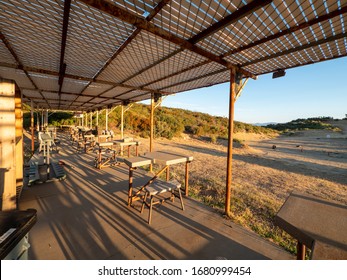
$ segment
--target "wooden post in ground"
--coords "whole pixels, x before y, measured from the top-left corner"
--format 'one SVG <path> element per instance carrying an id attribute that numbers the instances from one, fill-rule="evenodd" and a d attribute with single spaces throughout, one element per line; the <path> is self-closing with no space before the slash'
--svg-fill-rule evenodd
<path id="1" fill-rule="evenodd" d="M 94 113 L 90 112 L 90 129 L 92 129 L 92 118 L 93 114 Z"/>
<path id="2" fill-rule="evenodd" d="M 232 70 L 230 70 L 230 90 L 229 111 L 229 115 L 228 138 L 228 143 L 227 164 L 226 189 L 225 210 L 225 214 L 230 217 L 231 215 L 230 208 L 231 200 L 231 196 L 232 174 L 232 164 L 233 142 L 233 133 L 234 111 L 234 106 L 236 93 L 235 82 L 236 73 Z"/>
<path id="3" fill-rule="evenodd" d="M 15 95 L 16 87 L 15 82 L 10 80 L 0 79 L 0 152 L 0 181 L 1 203 L 1 210 L 12 210 L 16 209 L 16 136 L 16 110 Z"/>
<path id="4" fill-rule="evenodd" d="M 124 139 L 124 106 L 122 103 L 121 108 L 121 139 Z"/>

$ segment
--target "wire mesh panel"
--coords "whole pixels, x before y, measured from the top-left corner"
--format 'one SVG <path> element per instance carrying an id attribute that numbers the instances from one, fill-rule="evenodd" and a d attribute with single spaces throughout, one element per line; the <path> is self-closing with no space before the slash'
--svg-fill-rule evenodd
<path id="1" fill-rule="evenodd" d="M 250 2 L 248 1 L 218 1 L 182 0 L 172 0 L 152 21 L 154 24 L 176 35 L 185 39 L 189 39 L 214 23 L 220 20 L 240 7 L 244 6 L 244 2 Z"/>
<path id="2" fill-rule="evenodd" d="M 107 14 L 93 8 L 78 1 L 71 1 L 71 7 L 70 16 L 67 39 L 66 56 L 65 61 L 67 65 L 66 73 L 92 78 L 102 67 L 112 55 L 117 50 L 133 31 L 134 27 L 115 18 Z"/>
<path id="3" fill-rule="evenodd" d="M 100 94 L 108 90 L 113 86 L 111 85 L 96 83 L 91 83 L 83 92 L 84 94 L 95 95 L 95 96 Z"/>
<path id="4" fill-rule="evenodd" d="M 186 50 L 181 52 L 180 52 L 166 60 L 150 68 L 146 71 L 136 76 L 127 82 L 130 85 L 137 86 L 148 85 L 156 81 L 165 77 L 179 72 L 192 66 L 192 65 L 196 65 L 206 60 L 207 59 L 190 51 Z"/>
<path id="5" fill-rule="evenodd" d="M 183 82 L 174 86 L 165 89 L 165 90 L 173 93 L 187 91 L 193 89 L 210 86 L 216 84 L 218 84 L 230 81 L 230 73 L 228 70 L 224 70 L 220 72 L 206 77 L 205 76 L 195 80 L 189 82 Z"/>
<path id="6" fill-rule="evenodd" d="M 179 47 L 159 37 L 147 32 L 141 31 L 136 37 L 110 64 L 99 76 L 99 79 L 119 83 L 126 81 L 131 77 L 147 67 L 154 64 L 178 49 Z"/>
<path id="7" fill-rule="evenodd" d="M 103 97 L 115 97 L 119 95 L 124 93 L 125 92 L 129 91 L 129 88 L 120 87 L 116 87 L 114 88 L 113 88 L 104 92 L 104 93 L 100 95 Z"/>
<path id="8" fill-rule="evenodd" d="M 146 93 L 146 94 L 138 96 L 136 96 L 132 98 L 131 99 L 132 102 L 134 102 L 150 99 L 151 97 L 151 93 Z"/>
<path id="9" fill-rule="evenodd" d="M 120 95 L 116 97 L 119 98 L 123 100 L 128 100 L 138 97 L 136 96 L 141 96 L 146 93 L 148 92 L 146 91 L 135 90 L 130 92 Z"/>
<path id="10" fill-rule="evenodd" d="M 21 63 L 25 65 L 55 71 L 59 71 L 60 44 L 61 42 L 61 26 L 63 10 L 63 1 L 36 0 L 32 1 L 14 0 L 1 0 L 0 19 L 0 29 L 8 41 L 18 57 Z"/>
<path id="11" fill-rule="evenodd" d="M 58 77 L 56 76 L 47 75 L 38 73 L 33 73 L 29 72 L 29 75 L 30 77 L 34 82 L 37 87 L 42 90 L 49 91 L 58 91 L 59 89 L 58 81 Z"/>
<path id="12" fill-rule="evenodd" d="M 5 79 L 15 80 L 17 84 L 20 88 L 23 88 L 34 89 L 34 87 L 24 72 L 24 71 L 17 69 L 13 69 L 4 67 L 0 67 L 0 77 L 4 78 Z"/>
<path id="13" fill-rule="evenodd" d="M 37 90 L 35 90 L 23 89 L 22 92 L 23 95 L 29 98 L 40 99 L 42 99 L 42 97 L 39 91 Z M 46 104 L 45 101 L 44 103 Z"/>
<path id="14" fill-rule="evenodd" d="M 65 78 L 63 84 L 62 88 L 62 92 L 77 93 L 79 93 L 87 86 L 88 82 L 86 81 L 77 80 L 73 79 Z"/>
<path id="15" fill-rule="evenodd" d="M 10 52 L 2 41 L 0 41 L 0 62 L 4 63 L 15 64 L 16 64 L 16 61 Z"/>
<path id="16" fill-rule="evenodd" d="M 61 95 L 61 99 L 63 100 L 67 100 L 72 101 L 76 99 L 77 95 L 73 94 L 66 94 L 62 93 Z M 70 101 L 69 105 L 71 103 Z"/>
<path id="17" fill-rule="evenodd" d="M 14 79 L 22 90 L 38 87 L 39 91 L 29 91 L 25 100 L 34 99 L 37 104 L 43 107 L 56 107 L 62 109 L 81 109 L 102 107 L 118 104 L 125 100 L 136 101 L 149 98 L 152 90 L 172 93 L 216 84 L 229 80 L 228 62 L 257 75 L 343 56 L 347 56 L 347 1 L 333 0 L 300 1 L 296 0 L 274 0 L 270 4 L 260 5 L 203 37 L 196 39 L 208 28 L 237 12 L 243 11 L 256 2 L 250 0 L 222 1 L 206 0 L 173 0 L 169 1 L 151 0 L 111 0 L 111 4 L 121 8 L 130 17 L 138 16 L 138 28 L 118 19 L 116 13 L 107 13 L 87 5 L 82 0 L 72 0 L 68 21 L 64 17 L 64 0 L 2 0 L 0 12 L 0 77 Z M 65 50 L 66 75 L 63 80 L 60 64 L 61 50 Z M 63 22 L 68 23 L 66 45 L 62 44 L 63 40 Z M 95 7 L 100 7 L 105 3 L 96 1 Z M 146 26 L 146 19 L 151 21 Z M 63 81 L 62 87 L 58 81 Z"/>
<path id="18" fill-rule="evenodd" d="M 201 66 L 185 72 L 174 76 L 164 80 L 154 83 L 149 86 L 151 89 L 160 90 L 167 90 L 167 88 L 171 88 L 172 85 L 197 78 L 210 73 L 213 73 L 220 70 L 224 70 L 226 69 L 222 66 L 216 63 L 212 62 L 209 63 Z"/>
<path id="19" fill-rule="evenodd" d="M 113 3 L 117 5 L 130 12 L 137 14 L 137 15 L 145 18 L 157 5 L 160 1 L 149 0 L 144 1 L 134 0 L 126 0 L 128 1 L 121 0 L 117 0 L 119 1 L 112 0 Z"/>

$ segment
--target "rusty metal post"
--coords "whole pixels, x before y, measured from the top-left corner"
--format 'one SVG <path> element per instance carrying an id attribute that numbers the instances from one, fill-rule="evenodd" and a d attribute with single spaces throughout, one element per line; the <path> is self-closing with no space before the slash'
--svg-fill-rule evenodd
<path id="1" fill-rule="evenodd" d="M 121 108 L 121 139 L 124 139 L 124 106 L 122 103 Z"/>
<path id="2" fill-rule="evenodd" d="M 150 152 L 154 151 L 153 150 L 153 146 L 154 132 L 154 111 L 155 109 L 154 94 L 152 94 L 151 99 L 151 103 L 150 120 Z"/>
<path id="3" fill-rule="evenodd" d="M 106 116 L 105 125 L 105 129 L 107 133 L 108 130 L 108 114 L 109 110 L 108 107 L 105 111 Z"/>
<path id="4" fill-rule="evenodd" d="M 34 104 L 32 100 L 31 101 L 31 152 L 33 156 L 34 152 L 34 143 L 35 145 L 34 138 Z"/>
<path id="5" fill-rule="evenodd" d="M 186 162 L 185 171 L 185 196 L 188 196 L 189 194 L 189 187 L 188 183 L 189 179 L 189 170 L 188 166 L 189 162 Z"/>
<path id="6" fill-rule="evenodd" d="M 306 246 L 300 242 L 298 240 L 297 247 L 297 260 L 305 260 L 306 250 Z"/>
<path id="7" fill-rule="evenodd" d="M 152 92 L 151 98 L 151 102 L 150 119 L 150 152 L 154 151 L 153 150 L 153 146 L 154 130 L 154 116 L 155 104 L 154 99 L 154 95 Z M 152 164 L 150 164 L 150 172 L 152 172 L 153 168 Z"/>
<path id="8" fill-rule="evenodd" d="M 225 210 L 225 214 L 230 217 L 231 215 L 230 211 L 231 197 L 232 174 L 232 164 L 233 142 L 233 133 L 234 111 L 234 106 L 236 93 L 235 86 L 235 79 L 236 73 L 232 70 L 230 70 L 230 89 L 229 112 L 229 116 L 228 139 L 228 145 L 227 162 L 226 189 Z"/>

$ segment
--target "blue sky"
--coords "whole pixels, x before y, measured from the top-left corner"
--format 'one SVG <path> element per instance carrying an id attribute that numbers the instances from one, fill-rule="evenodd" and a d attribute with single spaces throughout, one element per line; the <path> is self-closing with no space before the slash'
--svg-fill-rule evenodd
<path id="1" fill-rule="evenodd" d="M 347 113 L 347 57 L 286 70 L 286 76 L 281 78 L 272 79 L 272 74 L 259 76 L 257 80 L 249 80 L 241 95 L 235 103 L 235 120 L 250 123 L 287 122 L 299 118 L 303 118 L 325 116 L 330 116 L 336 118 L 344 118 Z M 192 111 L 204 112 L 212 115 L 221 116 L 228 116 L 229 88 L 229 83 L 211 87 L 179 93 L 173 96 L 166 97 L 162 106 L 188 109 Z"/>

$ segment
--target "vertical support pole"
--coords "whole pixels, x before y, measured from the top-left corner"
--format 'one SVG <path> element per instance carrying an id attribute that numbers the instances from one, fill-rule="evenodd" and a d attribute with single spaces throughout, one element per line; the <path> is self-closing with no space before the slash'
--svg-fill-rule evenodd
<path id="1" fill-rule="evenodd" d="M 1 205 L 1 210 L 16 210 L 16 127 L 15 104 L 15 82 L 10 80 L 0 79 L 0 151 L 0 183 Z"/>
<path id="2" fill-rule="evenodd" d="M 188 196 L 189 194 L 189 171 L 188 164 L 191 163 L 187 161 L 185 167 L 185 196 Z"/>
<path id="3" fill-rule="evenodd" d="M 124 106 L 122 103 L 121 108 L 121 139 L 124 139 Z M 121 146 L 120 155 L 123 156 L 123 146 Z"/>
<path id="4" fill-rule="evenodd" d="M 84 113 L 82 113 L 82 122 L 81 126 L 84 127 Z"/>
<path id="5" fill-rule="evenodd" d="M 121 139 L 124 139 L 124 106 L 122 103 L 121 108 Z"/>
<path id="6" fill-rule="evenodd" d="M 44 129 L 43 130 L 44 126 L 44 118 L 43 109 L 41 109 L 41 126 L 40 131 L 43 131 Z"/>
<path id="7" fill-rule="evenodd" d="M 36 112 L 37 122 L 36 127 L 38 128 L 35 130 L 40 131 L 40 118 L 39 111 L 39 107 L 38 107 Z"/>
<path id="8" fill-rule="evenodd" d="M 93 116 L 92 112 L 90 112 L 90 129 L 92 129 L 92 116 Z"/>
<path id="9" fill-rule="evenodd" d="M 34 140 L 34 104 L 32 100 L 31 101 L 31 152 L 33 156 L 34 152 L 34 143 L 35 145 Z"/>
<path id="10" fill-rule="evenodd" d="M 153 92 L 151 98 L 151 102 L 150 119 L 150 152 L 154 151 L 153 150 L 153 146 L 154 132 L 154 115 L 155 105 L 154 96 Z"/>
<path id="11" fill-rule="evenodd" d="M 109 110 L 110 109 L 106 108 L 105 112 L 106 116 L 106 119 L 105 130 L 108 131 L 108 114 Z"/>
<path id="12" fill-rule="evenodd" d="M 98 109 L 96 112 L 96 126 L 98 127 L 99 111 Z"/>
<path id="13" fill-rule="evenodd" d="M 48 126 L 48 111 L 46 108 L 45 115 L 45 127 L 47 130 Z"/>
<path id="14" fill-rule="evenodd" d="M 230 90 L 229 111 L 229 115 L 228 138 L 228 142 L 227 165 L 226 193 L 225 206 L 225 214 L 230 217 L 231 215 L 230 209 L 231 199 L 231 195 L 232 173 L 232 164 L 233 142 L 233 134 L 234 112 L 234 106 L 236 93 L 235 90 L 235 80 L 236 74 L 234 70 L 230 70 Z"/>
<path id="15" fill-rule="evenodd" d="M 154 93 L 152 93 L 151 96 L 151 102 L 150 119 L 150 152 L 154 151 L 153 150 L 154 126 L 154 114 L 155 106 L 154 97 Z M 150 164 L 150 172 L 152 172 L 153 168 L 152 164 Z"/>

